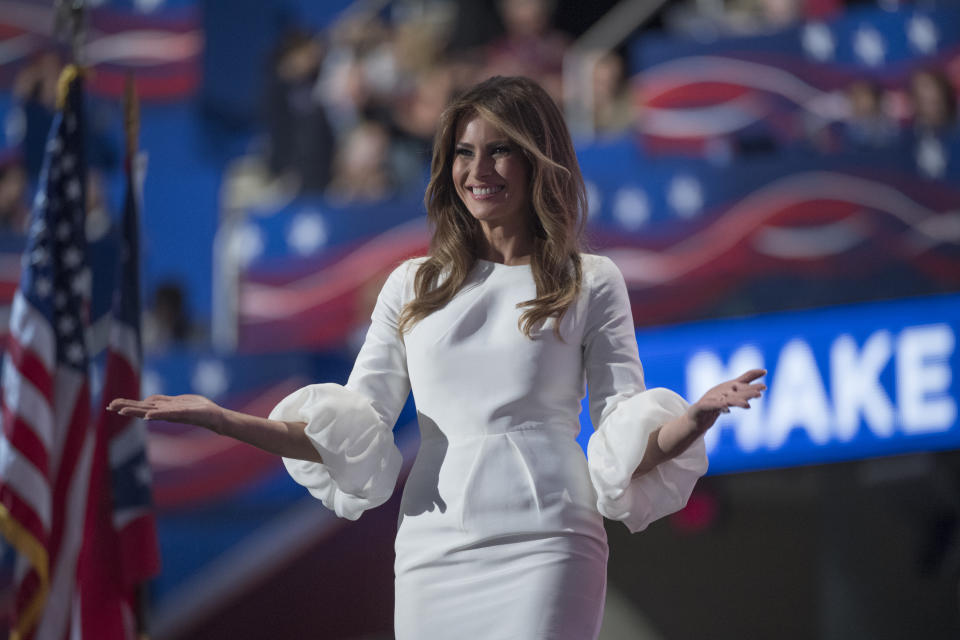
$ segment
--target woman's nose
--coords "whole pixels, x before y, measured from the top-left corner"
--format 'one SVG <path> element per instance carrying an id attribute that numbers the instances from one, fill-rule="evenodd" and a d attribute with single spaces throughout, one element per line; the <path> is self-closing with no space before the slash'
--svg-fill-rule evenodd
<path id="1" fill-rule="evenodd" d="M 494 165 L 493 158 L 486 154 L 476 154 L 473 170 L 475 177 L 481 177 L 489 175 L 494 172 Z"/>

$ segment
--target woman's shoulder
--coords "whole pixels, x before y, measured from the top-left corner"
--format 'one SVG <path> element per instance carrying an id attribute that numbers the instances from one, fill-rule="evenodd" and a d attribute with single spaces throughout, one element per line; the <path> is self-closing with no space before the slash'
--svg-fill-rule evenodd
<path id="1" fill-rule="evenodd" d="M 430 258 L 426 254 L 421 256 L 416 256 L 405 259 L 398 265 L 397 269 L 411 269 L 415 270 Z"/>
<path id="2" fill-rule="evenodd" d="M 625 282 L 623 276 L 619 268 L 609 257 L 597 254 L 580 253 L 584 285 L 589 289 L 594 289 Z"/>
<path id="3" fill-rule="evenodd" d="M 429 259 L 429 255 L 422 255 L 409 258 L 402 263 L 412 268 L 417 268 L 424 263 Z"/>
<path id="4" fill-rule="evenodd" d="M 627 286 L 623 275 L 613 260 L 605 255 L 581 254 L 583 277 L 580 300 L 588 328 L 600 326 L 612 317 L 625 317 L 630 315 L 631 308 Z"/>
<path id="5" fill-rule="evenodd" d="M 417 270 L 426 260 L 426 256 L 409 258 L 404 260 L 394 267 L 387 277 L 382 287 L 380 295 L 398 299 L 401 302 L 406 302 L 411 298 L 414 280 Z"/>
<path id="6" fill-rule="evenodd" d="M 416 256 L 404 260 L 395 267 L 388 277 L 388 280 L 395 280 L 404 281 L 413 278 L 419 268 L 428 258 L 428 256 Z"/>

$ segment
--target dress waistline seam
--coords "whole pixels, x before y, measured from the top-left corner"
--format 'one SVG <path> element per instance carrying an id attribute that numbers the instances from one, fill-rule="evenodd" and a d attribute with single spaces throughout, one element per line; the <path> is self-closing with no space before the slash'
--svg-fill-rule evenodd
<path id="1" fill-rule="evenodd" d="M 520 432 L 544 432 L 553 431 L 556 429 L 565 429 L 572 426 L 567 424 L 559 423 L 540 423 L 536 425 L 517 427 L 502 431 L 457 434 L 456 440 L 465 439 L 475 439 L 507 435 Z M 444 434 L 439 436 L 432 436 L 422 437 L 422 442 L 433 441 L 449 442 L 449 438 Z M 574 440 L 576 439 L 576 435 L 574 435 Z"/>

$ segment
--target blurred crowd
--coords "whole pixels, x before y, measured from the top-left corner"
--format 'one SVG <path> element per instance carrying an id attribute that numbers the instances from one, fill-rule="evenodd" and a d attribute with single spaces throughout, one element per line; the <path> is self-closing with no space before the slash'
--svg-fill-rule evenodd
<path id="1" fill-rule="evenodd" d="M 349 13 L 327 31 L 317 34 L 294 29 L 283 35 L 272 56 L 265 100 L 265 136 L 263 156 L 269 179 L 301 192 L 322 194 L 335 203 L 367 202 L 422 190 L 436 124 L 445 105 L 455 93 L 491 75 L 525 75 L 537 78 L 559 100 L 563 59 L 571 38 L 552 25 L 554 3 L 549 0 L 498 0 L 492 14 L 478 15 L 480 4 L 435 2 L 416 10 L 393 12 L 389 21 L 379 14 Z M 615 60 L 611 85 L 622 89 L 623 64 Z M 248 178 L 257 165 L 245 164 L 241 176 Z M 471 38 L 458 35 L 472 31 Z M 485 31 L 490 37 L 476 37 Z"/>
<path id="2" fill-rule="evenodd" d="M 808 18 L 824 18 L 843 4 L 858 4 L 854 1 L 840 2 L 833 0 L 690 0 L 673 3 L 664 16 L 664 24 L 671 32 L 700 40 L 707 40 L 722 36 L 753 35 L 774 32 Z M 894 0 L 884 4 L 893 5 L 898 3 Z"/>
<path id="3" fill-rule="evenodd" d="M 860 149 L 876 149 L 889 148 L 903 137 L 917 139 L 927 137 L 941 138 L 953 135 L 957 132 L 957 92 L 948 75 L 941 69 L 932 67 L 916 71 L 910 76 L 907 88 L 888 88 L 868 79 L 861 79 L 851 84 L 845 92 L 846 110 L 843 118 L 837 124 L 836 139 L 828 139 L 827 144 L 831 147 L 842 146 Z"/>
<path id="4" fill-rule="evenodd" d="M 957 89 L 944 69 L 932 66 L 917 69 L 902 83 L 885 83 L 873 77 L 865 76 L 853 80 L 845 87 L 829 96 L 828 104 L 821 104 L 817 112 L 797 111 L 785 131 L 773 131 L 770 118 L 743 129 L 726 141 L 729 147 L 727 155 L 738 156 L 805 150 L 823 154 L 863 151 L 894 150 L 915 150 L 929 143 L 941 145 L 960 136 L 957 108 Z"/>
<path id="5" fill-rule="evenodd" d="M 588 130 L 598 136 L 616 136 L 642 128 L 644 113 L 636 88 L 642 86 L 642 77 L 631 74 L 620 48 L 594 55 L 589 84 L 583 91 L 563 91 L 563 63 L 573 38 L 556 26 L 556 0 L 496 0 L 486 3 L 436 0 L 395 4 L 391 11 L 346 11 L 339 20 L 319 34 L 296 28 L 285 31 L 274 47 L 267 68 L 260 137 L 254 153 L 228 167 L 224 209 L 238 210 L 279 195 L 283 200 L 298 194 L 321 195 L 334 204 L 374 202 L 401 195 L 419 196 L 427 174 L 434 129 L 444 107 L 455 93 L 491 75 L 525 75 L 538 79 L 560 103 L 579 100 L 590 105 Z M 914 72 L 906 86 L 886 86 L 868 76 L 852 83 L 835 101 L 826 118 L 798 115 L 797 138 L 821 152 L 890 147 L 907 138 L 952 135 L 957 128 L 957 91 L 944 71 L 933 67 Z M 54 52 L 37 55 L 16 77 L 13 94 L 20 107 L 14 122 L 4 123 L 21 141 L 0 155 L 0 230 L 22 231 L 27 217 L 29 197 L 41 168 L 43 146 L 55 106 L 56 80 L 63 61 Z M 806 19 L 825 17 L 843 6 L 841 0 L 689 0 L 667 4 L 654 21 L 677 38 L 703 39 L 774 32 Z M 118 165 L 117 146 L 93 124 L 90 181 L 97 182 Z M 725 141 L 731 154 L 776 150 L 782 142 L 761 124 Z M 895 6 L 897 0 L 862 0 L 866 3 Z M 104 191 L 95 183 L 87 191 L 93 199 Z"/>
<path id="6" fill-rule="evenodd" d="M 587 56 L 592 62 L 585 84 L 575 91 L 563 86 L 565 61 L 574 37 L 559 27 L 558 11 L 577 12 L 556 0 L 493 0 L 486 2 L 423 0 L 391 3 L 389 10 L 348 9 L 329 27 L 319 33 L 292 27 L 274 45 L 266 68 L 259 135 L 250 154 L 231 163 L 225 171 L 223 211 L 276 210 L 269 202 L 304 195 L 320 196 L 332 204 L 370 203 L 396 197 L 420 198 L 428 174 L 433 134 L 441 113 L 453 95 L 491 75 L 525 75 L 536 79 L 568 110 L 576 100 L 589 105 L 589 132 L 602 138 L 643 132 L 642 75 L 629 68 L 623 47 Z M 957 88 L 943 69 L 931 65 L 892 86 L 885 76 L 865 75 L 831 97 L 831 105 L 814 116 L 797 110 L 794 141 L 822 153 L 893 148 L 903 143 L 958 135 Z M 5 124 L 8 146 L 0 155 L 0 231 L 23 233 L 28 217 L 30 199 L 41 169 L 45 140 L 55 110 L 57 78 L 64 62 L 56 52 L 38 54 L 18 72 L 12 89 L 15 108 Z M 898 0 L 683 0 L 666 4 L 651 22 L 679 39 L 704 40 L 771 33 L 811 19 L 825 19 L 845 5 L 870 4 L 894 9 Z M 120 166 L 116 132 L 97 123 L 123 121 L 114 114 L 101 118 L 95 106 L 89 115 L 89 235 L 94 236 L 108 226 L 106 178 Z M 162 345 L 189 342 L 195 334 L 182 292 L 174 281 L 152 292 L 153 324 L 148 325 L 147 341 Z M 727 157 L 781 150 L 784 139 L 761 123 L 724 141 Z"/>
<path id="7" fill-rule="evenodd" d="M 538 79 L 558 101 L 584 100 L 589 106 L 590 131 L 600 137 L 632 132 L 644 117 L 621 49 L 596 55 L 587 97 L 563 89 L 563 62 L 573 38 L 555 26 L 556 3 L 551 0 L 499 0 L 492 3 L 442 2 L 410 3 L 420 10 L 392 11 L 388 20 L 381 14 L 349 13 L 322 34 L 296 30 L 285 33 L 273 52 L 266 91 L 260 163 L 247 160 L 232 167 L 229 200 L 240 208 L 261 197 L 294 193 L 322 194 L 334 204 L 378 201 L 392 196 L 421 193 L 428 167 L 434 129 L 445 104 L 455 93 L 491 75 L 526 75 Z M 885 87 L 866 77 L 853 83 L 837 100 L 830 119 L 798 121 L 799 137 L 823 153 L 845 148 L 881 148 L 918 133 L 941 135 L 956 129 L 956 89 L 943 71 L 932 67 L 915 73 L 906 87 Z M 769 33 L 807 19 L 825 17 L 842 6 L 840 0 L 693 0 L 668 4 L 656 20 L 677 37 L 705 38 Z M 780 143 L 762 132 L 748 131 L 729 142 L 734 153 L 774 149 Z M 878 0 L 882 5 L 896 5 L 896 0 Z"/>

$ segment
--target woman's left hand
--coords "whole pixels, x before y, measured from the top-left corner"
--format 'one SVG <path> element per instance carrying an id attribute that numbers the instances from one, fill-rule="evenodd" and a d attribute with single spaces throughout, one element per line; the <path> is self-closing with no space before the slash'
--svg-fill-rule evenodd
<path id="1" fill-rule="evenodd" d="M 732 407 L 750 408 L 749 400 L 760 397 L 762 393 L 767 387 L 762 383 L 753 383 L 767 373 L 765 369 L 752 369 L 742 374 L 737 378 L 723 382 L 711 388 L 695 403 L 688 408 L 687 415 L 692 422 L 696 435 L 702 434 L 712 426 L 721 413 L 728 413 Z"/>
<path id="2" fill-rule="evenodd" d="M 709 390 L 683 414 L 666 423 L 651 433 L 645 453 L 633 476 L 635 478 L 645 474 L 661 462 L 675 457 L 681 454 L 712 426 L 721 413 L 728 413 L 731 407 L 750 408 L 749 400 L 759 397 L 766 388 L 766 384 L 753 382 L 768 373 L 762 369 L 753 369 L 742 374 L 737 378 L 720 383 Z"/>
<path id="3" fill-rule="evenodd" d="M 721 413 L 728 413 L 732 407 L 750 408 L 749 400 L 759 397 L 766 388 L 766 384 L 753 382 L 767 374 L 765 369 L 752 369 L 731 380 L 723 382 L 709 389 L 700 399 L 689 407 L 685 414 L 663 425 L 657 433 L 657 444 L 665 457 L 672 458 L 682 453 L 699 437 L 713 425 Z"/>

